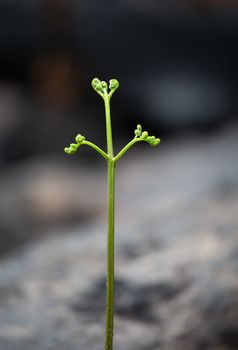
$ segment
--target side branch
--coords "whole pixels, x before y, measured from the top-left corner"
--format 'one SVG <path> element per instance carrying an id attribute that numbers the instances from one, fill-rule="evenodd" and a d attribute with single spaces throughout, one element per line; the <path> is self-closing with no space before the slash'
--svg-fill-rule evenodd
<path id="1" fill-rule="evenodd" d="M 93 143 L 85 140 L 85 141 L 82 142 L 82 145 L 87 145 L 94 149 L 95 150 L 99 153 L 100 153 L 107 161 L 109 157 L 108 156 L 102 149 Z"/>
<path id="2" fill-rule="evenodd" d="M 114 159 L 115 161 L 116 162 L 137 142 L 144 141 L 151 145 L 153 147 L 157 146 L 160 142 L 160 139 L 155 137 L 156 136 L 149 136 L 147 131 L 142 131 L 142 128 L 140 124 L 138 124 L 137 127 L 138 128 L 134 131 L 135 135 L 134 139 L 129 142 L 117 155 Z"/>
<path id="3" fill-rule="evenodd" d="M 79 134 L 78 134 L 75 139 L 76 143 L 71 143 L 70 146 L 65 148 L 64 151 L 68 154 L 72 155 L 76 153 L 78 149 L 81 145 L 86 145 L 92 148 L 98 152 L 100 154 L 107 160 L 109 159 L 109 156 L 99 147 L 93 143 L 86 140 L 85 141 L 85 137 Z"/>
<path id="4" fill-rule="evenodd" d="M 114 159 L 116 163 L 134 144 L 140 141 L 142 141 L 142 139 L 136 138 L 135 138 L 129 142 L 117 155 Z"/>

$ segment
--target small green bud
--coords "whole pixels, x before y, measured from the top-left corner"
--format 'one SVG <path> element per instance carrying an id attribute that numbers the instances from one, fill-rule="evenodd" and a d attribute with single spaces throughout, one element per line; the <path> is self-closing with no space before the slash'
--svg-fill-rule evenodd
<path id="1" fill-rule="evenodd" d="M 70 146 L 71 147 L 76 149 L 77 148 L 77 144 L 73 143 L 71 143 Z"/>
<path id="2" fill-rule="evenodd" d="M 75 149 L 71 147 L 69 147 L 69 151 L 71 155 L 75 154 L 76 153 L 76 149 Z"/>
<path id="3" fill-rule="evenodd" d="M 101 84 L 101 81 L 96 87 L 96 91 L 98 92 L 99 91 L 103 93 L 104 93 L 104 90 Z"/>
<path id="4" fill-rule="evenodd" d="M 97 86 L 100 82 L 101 81 L 97 78 L 94 78 L 92 81 L 92 86 L 96 91 L 97 87 Z"/>
<path id="5" fill-rule="evenodd" d="M 76 153 L 76 149 L 70 146 L 71 147 L 68 147 L 64 148 L 64 150 L 66 153 L 71 155 Z"/>
<path id="6" fill-rule="evenodd" d="M 140 137 L 142 134 L 142 127 L 139 123 L 137 126 L 137 129 L 135 130 L 134 131 L 136 137 Z"/>
<path id="7" fill-rule="evenodd" d="M 144 131 L 141 136 L 143 140 L 144 139 L 147 139 L 148 137 L 148 132 L 146 131 Z"/>
<path id="8" fill-rule="evenodd" d="M 101 81 L 100 85 L 101 85 L 102 88 L 107 90 L 108 89 L 108 85 L 105 81 Z"/>
<path id="9" fill-rule="evenodd" d="M 99 92 L 104 93 L 105 85 L 106 83 L 101 81 L 97 78 L 94 78 L 92 81 L 92 86 L 96 92 Z"/>
<path id="10" fill-rule="evenodd" d="M 159 144 L 160 143 L 160 139 L 159 138 L 155 138 L 155 136 L 149 136 L 149 138 L 148 136 L 146 140 L 151 146 L 155 146 Z"/>
<path id="11" fill-rule="evenodd" d="M 76 144 L 81 144 L 85 139 L 85 137 L 80 134 L 78 134 L 75 139 L 75 141 L 78 143 Z"/>
<path id="12" fill-rule="evenodd" d="M 77 150 L 78 146 L 77 144 L 71 143 L 69 147 L 69 154 L 75 154 Z"/>
<path id="13" fill-rule="evenodd" d="M 154 145 L 153 144 L 155 140 L 155 137 L 154 140 L 152 136 L 148 136 L 146 139 L 146 140 L 150 145 Z"/>
<path id="14" fill-rule="evenodd" d="M 119 84 L 118 80 L 114 79 L 111 79 L 109 82 L 109 86 L 110 90 L 114 90 L 118 89 L 119 85 Z"/>
<path id="15" fill-rule="evenodd" d="M 155 143 L 154 141 L 153 146 L 157 146 L 160 142 L 160 139 L 158 138 L 156 138 Z"/>

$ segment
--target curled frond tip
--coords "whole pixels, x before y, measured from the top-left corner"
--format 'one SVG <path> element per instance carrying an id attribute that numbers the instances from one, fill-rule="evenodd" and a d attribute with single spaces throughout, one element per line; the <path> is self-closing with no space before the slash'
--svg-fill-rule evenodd
<path id="1" fill-rule="evenodd" d="M 134 130 L 135 138 L 141 140 L 148 142 L 151 146 L 156 146 L 160 143 L 160 139 L 155 137 L 156 136 L 149 136 L 148 132 L 142 130 L 142 126 L 139 124 L 138 124 L 136 129 Z"/>
<path id="2" fill-rule="evenodd" d="M 65 153 L 72 155 L 75 154 L 80 145 L 82 144 L 85 139 L 85 137 L 79 134 L 75 137 L 75 139 L 76 143 L 71 143 L 69 147 L 65 147 L 64 149 Z"/>
<path id="3" fill-rule="evenodd" d="M 115 92 L 117 88 L 118 90 L 119 84 L 118 80 L 114 79 L 112 79 L 109 81 L 109 85 L 110 93 L 108 93 L 108 86 L 107 82 L 103 81 L 101 81 L 97 78 L 94 78 L 92 81 L 92 86 L 93 88 L 97 93 L 103 97 L 109 95 L 110 98 L 114 92 Z"/>

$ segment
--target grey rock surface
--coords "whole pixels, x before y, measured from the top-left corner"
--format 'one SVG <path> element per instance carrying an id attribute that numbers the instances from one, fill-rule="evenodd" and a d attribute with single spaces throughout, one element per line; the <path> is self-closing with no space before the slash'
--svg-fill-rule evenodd
<path id="1" fill-rule="evenodd" d="M 117 192 L 116 259 L 116 292 L 115 349 L 139 350 L 226 350 L 238 348 L 238 166 L 237 158 L 238 127 L 234 127 L 206 138 L 176 141 L 167 145 L 162 143 L 160 150 L 147 149 L 144 153 L 131 153 L 118 165 Z M 65 232 L 63 228 L 26 245 L 22 250 L 2 260 L 0 264 L 0 350 L 96 350 L 103 349 L 105 296 L 106 242 L 105 212 L 90 222 Z M 99 187 L 104 183 L 99 175 Z"/>

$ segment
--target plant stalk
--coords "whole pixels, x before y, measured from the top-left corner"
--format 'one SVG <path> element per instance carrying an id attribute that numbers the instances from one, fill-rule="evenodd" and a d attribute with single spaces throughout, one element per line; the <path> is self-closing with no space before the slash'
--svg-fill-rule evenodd
<path id="1" fill-rule="evenodd" d="M 114 212 L 115 176 L 115 162 L 110 160 L 108 162 L 108 225 L 107 248 L 107 285 L 106 283 L 107 288 L 106 307 L 106 331 L 105 346 L 105 350 L 113 350 L 113 335 L 114 313 Z"/>
<path id="2" fill-rule="evenodd" d="M 110 99 L 105 95 L 105 103 L 106 125 L 107 148 L 108 160 L 107 159 L 108 173 L 108 220 L 107 243 L 107 279 L 106 286 L 107 290 L 106 303 L 106 321 L 105 344 L 105 350 L 113 350 L 113 339 L 114 317 L 114 226 L 115 204 L 115 163 L 113 151 L 112 131 L 111 124 Z"/>
<path id="3" fill-rule="evenodd" d="M 153 136 L 149 136 L 147 131 L 143 132 L 140 124 L 138 124 L 136 130 L 134 130 L 135 137 L 114 157 L 112 133 L 110 105 L 110 99 L 119 86 L 119 82 L 115 79 L 111 79 L 109 82 L 109 87 L 110 91 L 108 94 L 108 85 L 105 81 L 101 81 L 97 78 L 92 79 L 92 86 L 97 93 L 103 98 L 105 107 L 106 126 L 107 154 L 99 147 L 93 143 L 86 140 L 84 136 L 78 134 L 75 139 L 76 143 L 71 143 L 70 146 L 64 149 L 67 154 L 75 154 L 80 145 L 86 145 L 91 147 L 107 160 L 108 176 L 108 215 L 107 238 L 107 262 L 106 303 L 106 317 L 105 350 L 113 350 L 113 339 L 114 317 L 114 227 L 115 205 L 115 170 L 117 161 L 137 142 L 141 141 L 145 141 L 154 147 L 159 144 L 160 139 Z"/>

